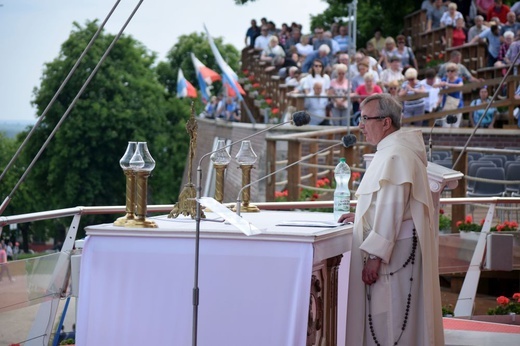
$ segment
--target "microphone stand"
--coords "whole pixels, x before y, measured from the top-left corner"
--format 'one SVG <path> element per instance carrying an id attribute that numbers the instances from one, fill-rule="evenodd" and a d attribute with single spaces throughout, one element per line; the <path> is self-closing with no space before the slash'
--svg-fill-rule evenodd
<path id="1" fill-rule="evenodd" d="M 263 177 L 243 186 L 239 191 L 236 203 L 236 213 L 239 217 L 241 215 L 240 211 L 241 201 L 242 203 L 241 196 L 245 189 L 251 186 L 280 172 L 284 170 L 302 162 L 323 152 L 328 151 L 333 148 L 342 144 L 346 147 L 345 142 L 339 142 L 320 150 L 290 164 L 268 174 Z"/>
<path id="2" fill-rule="evenodd" d="M 233 142 L 223 147 L 205 154 L 200 159 L 197 168 L 196 202 L 196 215 L 195 219 L 196 223 L 195 236 L 195 258 L 193 297 L 192 296 L 193 306 L 192 335 L 192 345 L 197 346 L 198 316 L 199 294 L 199 286 L 198 282 L 199 272 L 200 227 L 201 219 L 201 206 L 198 200 L 201 198 L 202 186 L 202 171 L 201 164 L 204 159 L 217 151 L 224 150 L 238 143 L 286 124 L 294 123 L 292 119 L 269 127 L 254 133 L 239 140 Z M 305 124 L 297 125 L 298 127 Z"/>
<path id="3" fill-rule="evenodd" d="M 442 120 L 440 119 L 436 119 L 431 129 L 429 136 L 429 162 L 432 162 L 432 146 L 433 148 L 432 141 L 432 136 L 433 130 L 438 120 Z"/>
<path id="4" fill-rule="evenodd" d="M 11 200 L 13 195 L 24 180 L 35 164 L 54 136 L 68 116 L 83 93 L 103 63 L 115 44 L 119 39 L 144 0 L 140 0 L 118 33 L 114 38 L 105 52 L 82 86 L 65 112 L 38 152 L 20 178 L 8 196 L 4 200 L 0 206 L 0 214 L 1 216 Z"/>
<path id="5" fill-rule="evenodd" d="M 434 123 L 431 129 L 429 136 L 429 162 L 432 162 L 432 147 L 433 149 L 432 140 L 432 135 L 435 125 L 438 121 L 442 121 L 444 120 L 449 124 L 455 123 L 457 119 L 456 118 L 456 117 L 452 115 L 448 115 L 448 116 L 438 119 L 435 119 Z"/>
<path id="6" fill-rule="evenodd" d="M 511 63 L 506 73 L 500 82 L 491 99 L 488 103 L 485 109 L 484 114 L 486 114 L 492 103 L 496 98 L 504 83 L 506 78 L 509 76 L 512 70 L 515 66 L 516 62 L 520 56 L 520 50 Z M 472 138 L 476 132 L 482 121 L 484 117 L 482 116 L 477 123 L 473 129 L 473 130 L 457 158 L 452 167 L 454 170 L 460 160 L 463 155 L 462 155 L 466 150 Z"/>

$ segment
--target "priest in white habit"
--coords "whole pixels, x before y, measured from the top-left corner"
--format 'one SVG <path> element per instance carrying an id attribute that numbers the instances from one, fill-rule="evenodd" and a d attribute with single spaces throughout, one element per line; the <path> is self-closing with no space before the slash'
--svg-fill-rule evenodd
<path id="1" fill-rule="evenodd" d="M 397 345 L 412 346 L 444 345 L 444 338 L 438 267 L 438 232 L 433 228 L 434 209 L 427 174 L 427 158 L 421 130 L 400 130 L 402 106 L 389 94 L 377 94 L 367 97 L 361 104 L 361 115 L 359 127 L 367 142 L 377 146 L 377 150 L 357 190 L 357 212 L 342 215 L 339 222 L 354 222 L 354 230 L 349 279 L 346 346 L 380 345 L 384 346 Z"/>

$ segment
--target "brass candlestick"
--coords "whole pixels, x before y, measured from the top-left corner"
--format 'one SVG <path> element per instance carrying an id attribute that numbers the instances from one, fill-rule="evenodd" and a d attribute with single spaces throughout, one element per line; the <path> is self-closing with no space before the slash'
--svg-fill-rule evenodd
<path id="1" fill-rule="evenodd" d="M 228 165 L 231 160 L 231 157 L 226 149 L 226 144 L 225 140 L 218 140 L 217 145 L 216 151 L 212 154 L 210 158 L 213 163 L 214 167 L 216 171 L 215 190 L 215 200 L 222 204 L 224 197 L 224 177 L 225 171 Z"/>
<path id="2" fill-rule="evenodd" d="M 224 176 L 227 165 L 214 165 L 216 171 L 215 192 L 214 199 L 220 203 L 222 203 L 224 198 Z"/>
<path id="3" fill-rule="evenodd" d="M 125 153 L 120 160 L 120 165 L 123 170 L 126 177 L 126 215 L 117 219 L 114 223 L 115 226 L 124 226 L 130 220 L 134 221 L 135 217 L 134 211 L 135 209 L 135 173 L 130 167 L 130 161 L 135 151 L 137 146 L 137 142 L 129 142 Z"/>
<path id="4" fill-rule="evenodd" d="M 136 150 L 130 162 L 130 167 L 135 171 L 136 177 L 136 203 L 135 220 L 126 222 L 125 226 L 129 227 L 146 228 L 157 228 L 157 224 L 153 220 L 146 219 L 147 209 L 147 190 L 148 178 L 155 166 L 155 162 L 149 152 L 147 146 L 147 142 L 138 142 Z"/>
<path id="5" fill-rule="evenodd" d="M 250 203 L 250 189 L 249 185 L 251 181 L 251 170 L 253 166 L 257 159 L 257 156 L 253 150 L 251 144 L 250 140 L 242 141 L 240 149 L 236 156 L 237 161 L 239 164 L 242 171 L 242 186 L 243 190 L 242 195 L 242 201 L 240 209 L 241 212 L 257 212 L 260 210 L 256 206 Z"/>

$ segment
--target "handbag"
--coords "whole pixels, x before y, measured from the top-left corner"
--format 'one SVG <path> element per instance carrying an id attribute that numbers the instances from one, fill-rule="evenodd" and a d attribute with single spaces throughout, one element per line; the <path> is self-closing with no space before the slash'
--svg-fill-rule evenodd
<path id="1" fill-rule="evenodd" d="M 442 110 L 453 110 L 459 108 L 460 100 L 457 98 L 453 97 L 449 95 L 446 95 L 445 102 L 443 107 Z"/>

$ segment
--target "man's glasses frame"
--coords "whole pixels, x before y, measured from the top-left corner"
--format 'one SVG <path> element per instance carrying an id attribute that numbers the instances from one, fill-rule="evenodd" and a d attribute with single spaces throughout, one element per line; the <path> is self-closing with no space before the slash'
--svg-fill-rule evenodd
<path id="1" fill-rule="evenodd" d="M 360 117 L 360 123 L 365 125 L 368 120 L 381 120 L 385 118 L 390 117 L 389 115 L 385 115 L 377 116 L 370 117 L 366 115 L 364 115 Z"/>

